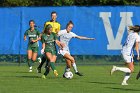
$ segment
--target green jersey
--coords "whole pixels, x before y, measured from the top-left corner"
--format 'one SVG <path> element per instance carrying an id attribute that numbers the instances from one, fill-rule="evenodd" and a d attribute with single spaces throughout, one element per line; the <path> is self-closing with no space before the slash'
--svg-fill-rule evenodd
<path id="1" fill-rule="evenodd" d="M 42 43 L 45 43 L 45 50 L 49 50 L 52 51 L 56 50 L 55 41 L 56 39 L 57 41 L 57 35 L 56 34 L 52 32 L 50 35 L 43 34 L 42 37 Z"/>
<path id="2" fill-rule="evenodd" d="M 38 47 L 39 46 L 38 42 L 34 42 L 33 44 L 32 40 L 35 40 L 39 37 L 40 33 L 37 29 L 35 29 L 32 31 L 30 29 L 26 30 L 26 32 L 24 34 L 24 35 L 29 37 L 28 47 Z"/>

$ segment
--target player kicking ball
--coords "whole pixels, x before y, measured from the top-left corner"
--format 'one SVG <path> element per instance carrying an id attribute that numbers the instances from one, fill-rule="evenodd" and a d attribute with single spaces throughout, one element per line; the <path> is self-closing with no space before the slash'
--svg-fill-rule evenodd
<path id="1" fill-rule="evenodd" d="M 86 40 L 95 40 L 95 38 L 89 38 L 81 36 L 79 36 L 72 32 L 71 31 L 74 25 L 72 21 L 69 21 L 66 26 L 66 29 L 62 30 L 58 32 L 58 36 L 60 37 L 60 42 L 64 44 L 65 46 L 64 45 L 63 49 L 59 49 L 59 53 L 63 56 L 66 61 L 66 65 L 67 64 L 64 74 L 65 73 L 65 72 L 70 70 L 72 64 L 73 69 L 74 67 L 75 73 L 76 74 L 80 76 L 84 76 L 78 71 L 75 61 L 75 59 L 71 56 L 69 48 L 69 42 L 71 39 L 72 38 L 76 38 Z M 65 77 L 64 75 L 62 76 Z"/>
<path id="2" fill-rule="evenodd" d="M 130 77 L 131 73 L 134 71 L 133 56 L 133 51 L 134 47 L 135 47 L 137 54 L 137 60 L 139 60 L 139 50 L 140 36 L 138 34 L 140 31 L 140 27 L 136 25 L 137 26 L 129 26 L 130 31 L 127 37 L 126 41 L 123 46 L 122 51 L 122 55 L 125 61 L 125 63 L 127 67 L 121 67 L 113 66 L 112 70 L 111 71 L 111 75 L 116 71 L 121 71 L 125 73 L 124 79 L 123 80 L 121 84 L 122 85 L 128 85 L 128 84 L 127 82 Z"/>

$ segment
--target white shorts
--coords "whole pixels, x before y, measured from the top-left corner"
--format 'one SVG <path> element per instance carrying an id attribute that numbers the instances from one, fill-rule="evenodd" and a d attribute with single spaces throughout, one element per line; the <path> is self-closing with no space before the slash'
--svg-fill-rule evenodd
<path id="1" fill-rule="evenodd" d="M 66 53 L 70 55 L 70 52 L 65 50 L 59 50 L 59 54 L 63 55 L 63 57 Z"/>
<path id="2" fill-rule="evenodd" d="M 131 55 L 122 54 L 124 59 L 126 63 L 130 63 L 133 62 L 133 56 L 132 55 L 130 56 Z"/>

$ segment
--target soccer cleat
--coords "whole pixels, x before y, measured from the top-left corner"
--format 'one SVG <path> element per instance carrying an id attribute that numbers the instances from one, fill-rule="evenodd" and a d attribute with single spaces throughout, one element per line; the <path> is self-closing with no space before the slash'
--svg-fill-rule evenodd
<path id="1" fill-rule="evenodd" d="M 140 77 L 140 70 L 136 77 L 137 81 Z"/>
<path id="2" fill-rule="evenodd" d="M 113 67 L 110 72 L 110 76 L 111 75 L 116 71 L 116 66 L 113 66 Z"/>
<path id="3" fill-rule="evenodd" d="M 125 82 L 122 82 L 121 86 L 122 85 L 129 85 Z"/>
<path id="4" fill-rule="evenodd" d="M 41 76 L 43 77 L 41 78 L 46 79 L 46 76 L 44 75 Z"/>
<path id="5" fill-rule="evenodd" d="M 63 78 L 66 78 L 64 74 L 63 73 Z"/>
<path id="6" fill-rule="evenodd" d="M 84 75 L 79 72 L 77 72 L 74 74 L 81 76 L 82 76 Z"/>
<path id="7" fill-rule="evenodd" d="M 37 69 L 37 73 L 41 73 L 41 68 L 38 67 Z"/>
<path id="8" fill-rule="evenodd" d="M 33 66 L 29 67 L 29 72 L 32 72 L 32 67 Z"/>
<path id="9" fill-rule="evenodd" d="M 57 70 L 54 70 L 53 72 L 56 77 L 58 76 L 58 74 Z"/>
<path id="10" fill-rule="evenodd" d="M 29 72 L 32 72 L 32 69 L 30 69 Z"/>

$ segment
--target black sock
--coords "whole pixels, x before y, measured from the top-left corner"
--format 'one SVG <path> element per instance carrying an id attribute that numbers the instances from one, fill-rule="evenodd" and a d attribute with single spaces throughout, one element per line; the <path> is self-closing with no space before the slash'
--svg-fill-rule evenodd
<path id="1" fill-rule="evenodd" d="M 50 64 L 49 60 L 47 58 L 45 68 L 49 66 Z"/>
<path id="2" fill-rule="evenodd" d="M 42 68 L 42 67 L 46 60 L 46 57 L 44 56 L 40 59 L 42 60 L 39 66 L 38 67 L 38 68 Z"/>
<path id="3" fill-rule="evenodd" d="M 44 74 L 46 76 L 49 74 L 50 70 L 50 63 L 47 59 L 46 67 L 45 65 L 46 70 Z"/>

